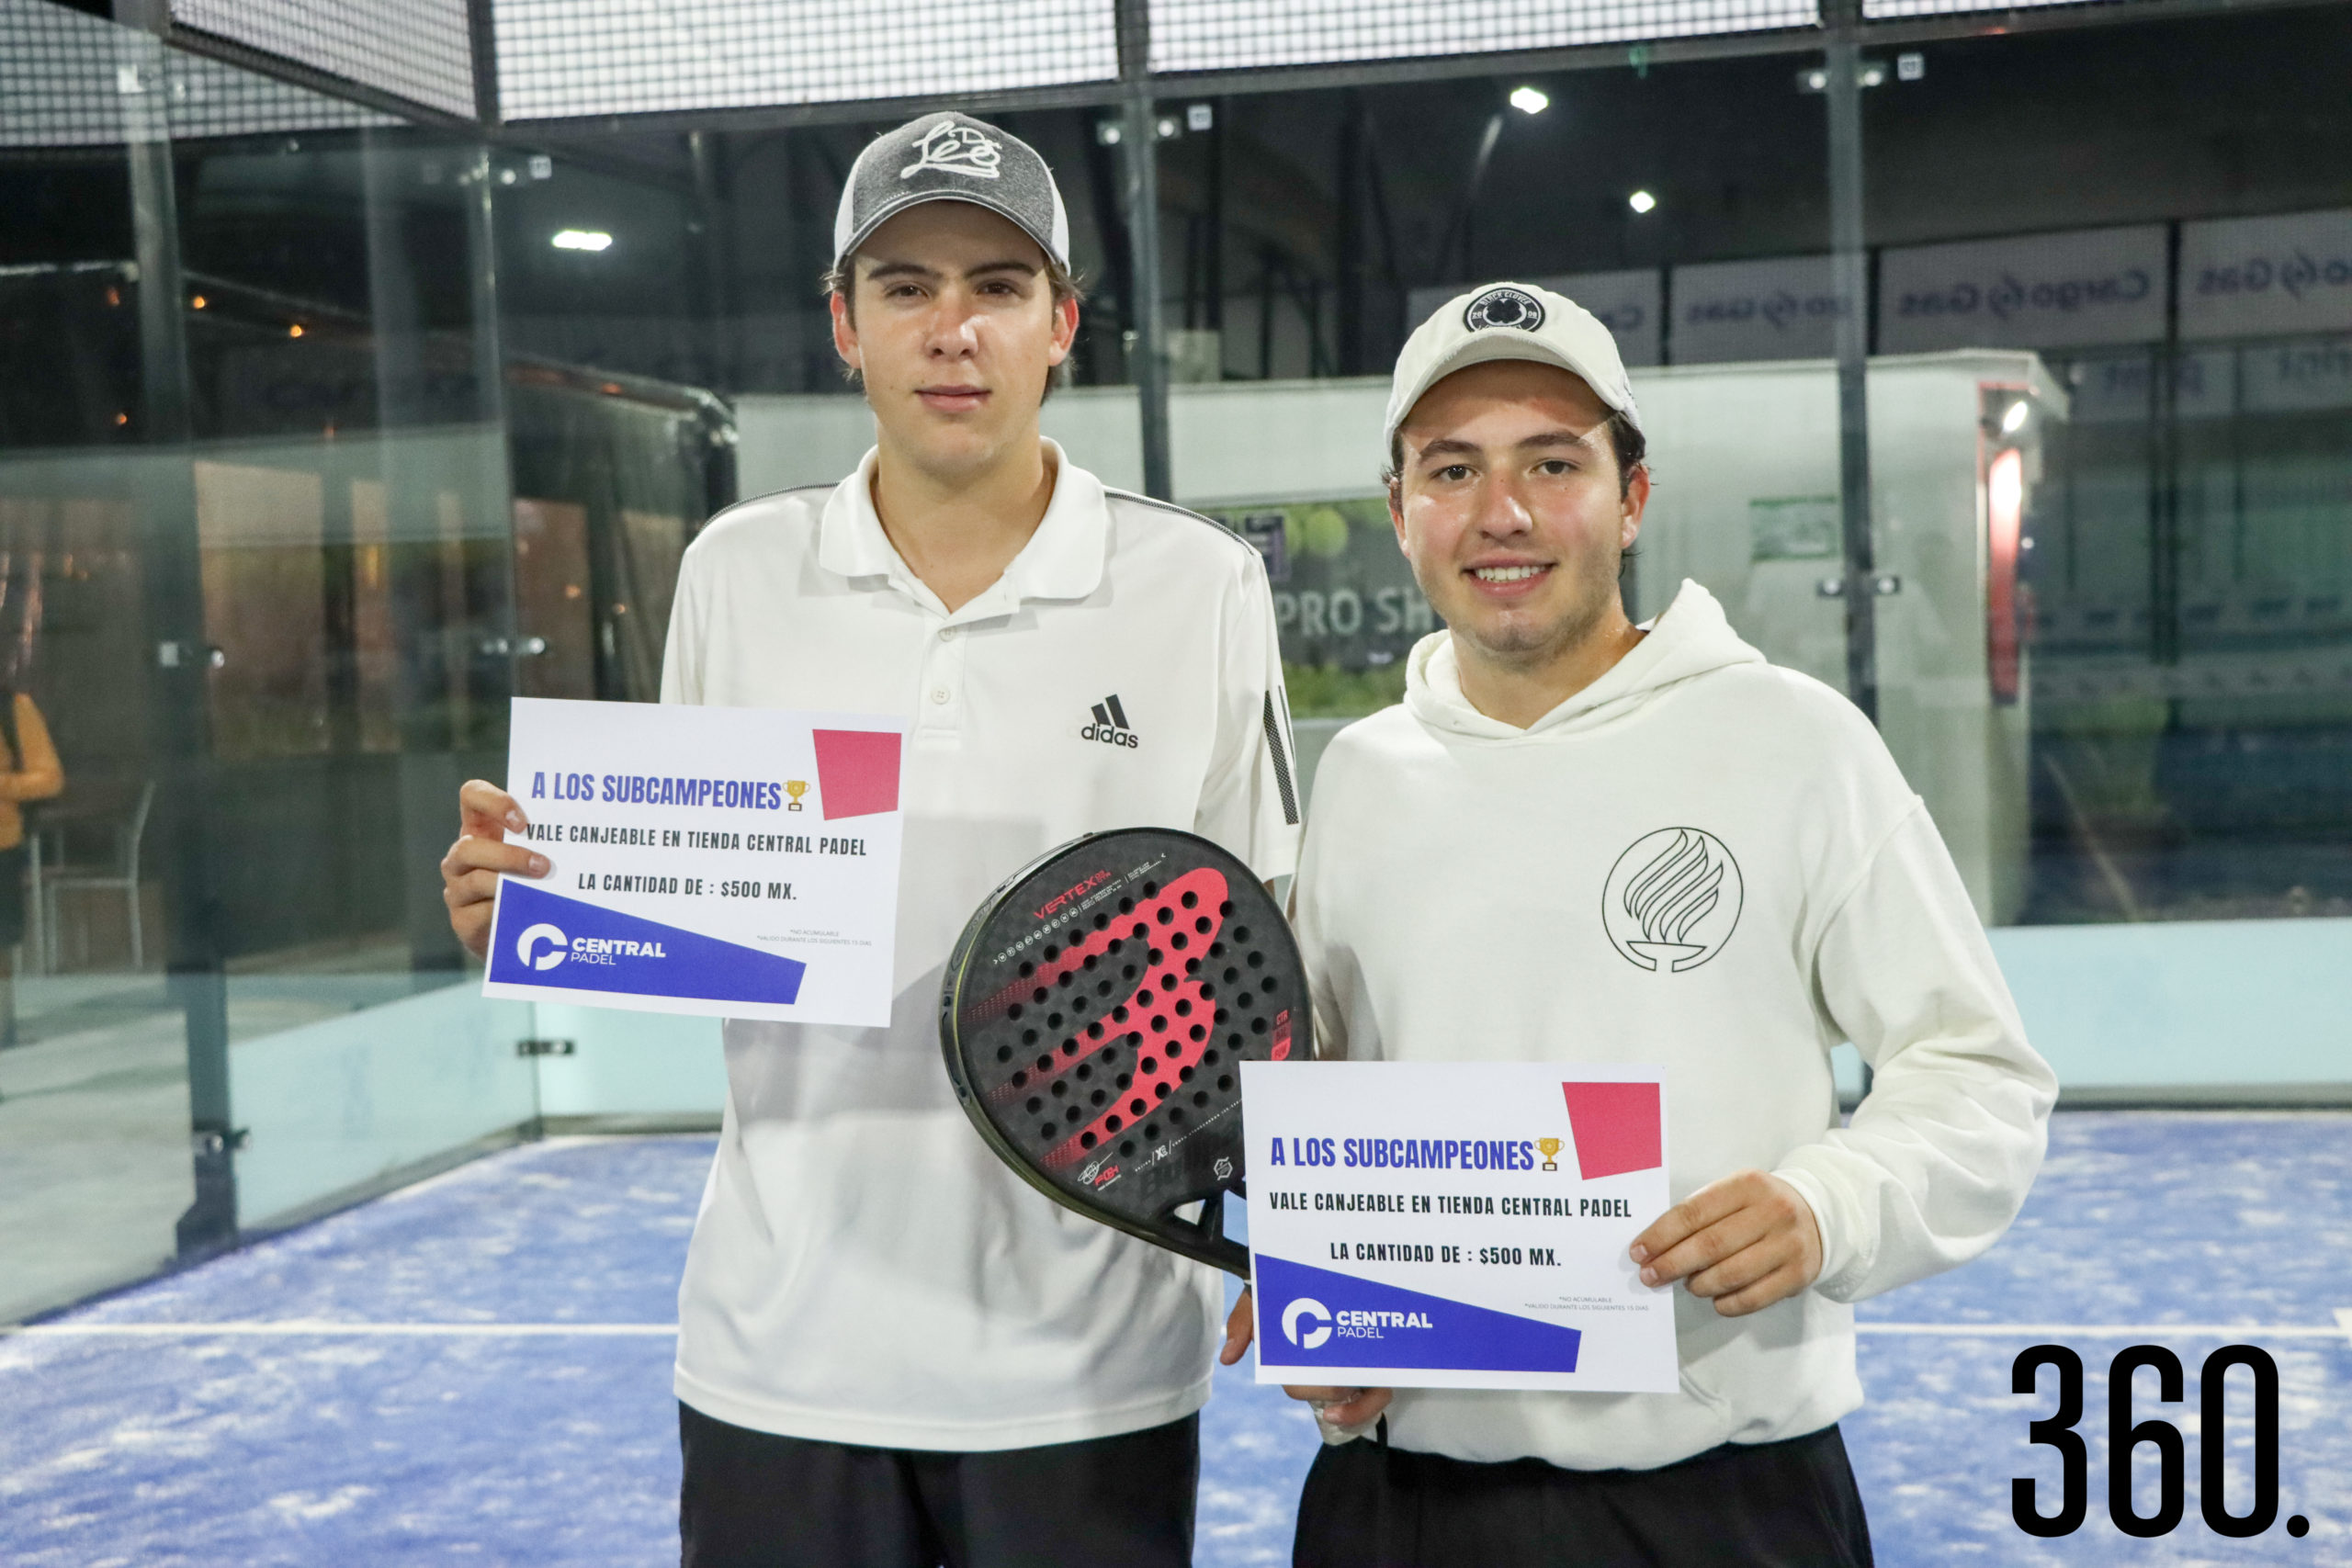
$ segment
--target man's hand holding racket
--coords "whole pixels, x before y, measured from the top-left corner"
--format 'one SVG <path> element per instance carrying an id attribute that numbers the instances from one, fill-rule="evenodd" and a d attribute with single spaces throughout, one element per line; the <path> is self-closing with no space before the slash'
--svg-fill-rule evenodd
<path id="1" fill-rule="evenodd" d="M 506 843 L 505 834 L 526 832 L 529 823 L 516 802 L 507 792 L 486 781 L 471 780 L 459 789 L 460 835 L 439 863 L 451 926 L 463 945 L 478 958 L 486 955 L 494 910 L 499 873 L 535 877 L 544 876 L 550 867 L 547 857 L 521 844 Z"/>

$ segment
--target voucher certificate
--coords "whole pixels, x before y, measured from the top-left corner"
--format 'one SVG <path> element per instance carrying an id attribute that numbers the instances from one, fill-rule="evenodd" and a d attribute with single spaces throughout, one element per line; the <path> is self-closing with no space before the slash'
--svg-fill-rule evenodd
<path id="1" fill-rule="evenodd" d="M 1241 1063 L 1260 1382 L 1668 1393 L 1679 1389 L 1672 1289 L 1644 1286 L 1628 1252 L 1633 1240 L 1669 1206 L 1662 1082 L 1656 1069 L 1541 1063 Z"/>
<path id="2" fill-rule="evenodd" d="M 890 1020 L 901 823 L 899 784 L 905 723 L 898 718 L 756 709 L 516 698 L 513 704 L 508 787 L 531 824 L 525 839 L 551 863 L 545 878 L 501 877 L 484 987 L 487 996 L 751 1019 L 877 1026 Z"/>

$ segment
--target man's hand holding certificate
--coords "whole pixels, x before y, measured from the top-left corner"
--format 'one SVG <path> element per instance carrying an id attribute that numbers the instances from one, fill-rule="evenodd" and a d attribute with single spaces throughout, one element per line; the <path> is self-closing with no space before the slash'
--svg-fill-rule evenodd
<path id="1" fill-rule="evenodd" d="M 1249 1063 L 1243 1064 L 1260 1381 L 1279 1383 L 1674 1393 L 1679 1386 L 1671 1292 L 1642 1283 L 1629 1246 L 1668 1204 L 1662 1091 L 1657 1071 L 1526 1063 Z"/>
<path id="2" fill-rule="evenodd" d="M 901 818 L 899 793 L 903 720 L 703 706 L 515 700 L 510 746 L 509 792 L 530 818 L 525 840 L 551 864 L 544 879 L 502 878 L 488 953 L 485 995 L 651 1010 L 783 1021 L 881 1026 L 889 1021 Z"/>

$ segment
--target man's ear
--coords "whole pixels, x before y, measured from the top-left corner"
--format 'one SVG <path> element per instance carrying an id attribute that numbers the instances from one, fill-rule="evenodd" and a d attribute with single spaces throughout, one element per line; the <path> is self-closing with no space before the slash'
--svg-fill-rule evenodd
<path id="1" fill-rule="evenodd" d="M 1621 551 L 1632 547 L 1640 531 L 1651 486 L 1650 476 L 1646 464 L 1636 466 L 1629 477 L 1621 508 Z"/>
<path id="2" fill-rule="evenodd" d="M 854 323 L 849 314 L 847 299 L 841 291 L 835 291 L 829 298 L 833 340 L 837 354 L 847 366 L 863 374 L 862 356 Z"/>
<path id="3" fill-rule="evenodd" d="M 1402 477 L 1393 477 L 1387 480 L 1386 492 L 1387 507 L 1400 551 L 1409 562 L 1411 552 L 1406 533 L 1402 513 Z"/>
<path id="4" fill-rule="evenodd" d="M 1053 304 L 1054 316 L 1053 339 L 1048 366 L 1058 367 L 1066 360 L 1072 347 L 1080 318 L 1080 301 L 1074 298 L 1057 299 Z"/>

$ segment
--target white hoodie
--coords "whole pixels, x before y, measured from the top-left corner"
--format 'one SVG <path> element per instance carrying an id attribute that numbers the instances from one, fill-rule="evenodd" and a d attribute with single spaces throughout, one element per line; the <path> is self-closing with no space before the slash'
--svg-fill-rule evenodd
<path id="1" fill-rule="evenodd" d="M 1533 1458 L 1576 1469 L 1656 1468 L 1723 1443 L 1772 1441 L 1817 1430 L 1861 1404 L 1849 1303 L 1963 1262 L 1991 1246 L 2015 1216 L 2042 1156 L 2055 1077 L 2030 1047 L 1983 931 L 1938 832 L 1869 722 L 1838 693 L 1770 663 L 1735 635 L 1708 592 L 1688 581 L 1650 635 L 1609 672 L 1524 730 L 1481 715 L 1463 696 L 1449 633 L 1425 637 L 1409 655 L 1408 698 L 1336 736 L 1319 765 L 1296 892 L 1296 931 L 1315 985 L 1319 1055 L 1363 1060 L 1532 1060 L 1653 1065 L 1665 1070 L 1673 1199 L 1746 1167 L 1775 1171 L 1804 1194 L 1820 1225 L 1825 1265 L 1814 1287 L 1758 1313 L 1732 1319 L 1677 1288 L 1679 1395 L 1399 1391 L 1388 1413 L 1392 1443 L 1474 1461 Z M 1874 1066 L 1875 1085 L 1848 1127 L 1840 1127 L 1828 1052 L 1846 1039 Z"/>

